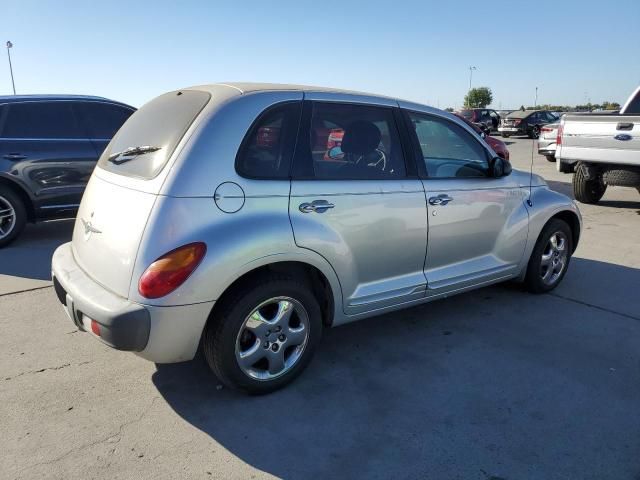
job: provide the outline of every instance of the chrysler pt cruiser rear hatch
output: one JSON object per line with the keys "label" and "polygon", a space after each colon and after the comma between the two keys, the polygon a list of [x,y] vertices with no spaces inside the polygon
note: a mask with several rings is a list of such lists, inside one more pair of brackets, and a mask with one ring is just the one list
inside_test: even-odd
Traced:
{"label": "chrysler pt cruiser rear hatch", "polygon": [[103,153],[84,194],[79,210],[73,234],[73,250],[75,259],[83,270],[96,281],[119,296],[128,297],[132,273],[139,245],[148,218],[162,184],[162,173],[179,146],[194,121],[210,99],[210,94],[202,91],[187,90],[165,94],[151,101],[134,113],[117,133]]}

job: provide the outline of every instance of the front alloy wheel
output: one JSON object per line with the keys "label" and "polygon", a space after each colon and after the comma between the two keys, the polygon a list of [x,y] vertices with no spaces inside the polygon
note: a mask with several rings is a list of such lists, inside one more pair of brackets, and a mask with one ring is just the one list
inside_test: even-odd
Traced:
{"label": "front alloy wheel", "polygon": [[558,218],[552,218],[545,226],[539,236],[528,263],[525,279],[525,283],[529,291],[533,293],[544,293],[552,290],[559,285],[567,271],[573,250],[573,235],[568,223]]}
{"label": "front alloy wheel", "polygon": [[558,282],[564,272],[568,258],[568,249],[567,251],[568,240],[565,234],[561,230],[553,233],[549,239],[541,257],[540,268],[540,278],[545,285],[552,287]]}

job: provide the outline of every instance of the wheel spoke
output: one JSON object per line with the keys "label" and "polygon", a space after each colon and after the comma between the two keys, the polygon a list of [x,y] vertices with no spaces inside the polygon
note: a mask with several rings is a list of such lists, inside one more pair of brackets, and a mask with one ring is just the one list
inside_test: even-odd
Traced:
{"label": "wheel spoke", "polygon": [[270,322],[262,316],[262,315],[257,309],[255,312],[254,311],[246,322],[245,327],[253,333],[258,337],[262,336],[270,327]]}
{"label": "wheel spoke", "polygon": [[286,334],[287,338],[287,346],[296,346],[301,344],[305,341],[306,337],[306,330],[303,325],[294,329],[290,328],[288,329]]}
{"label": "wheel spoke", "polygon": [[556,234],[555,234],[551,236],[549,241],[553,249],[553,250],[557,250],[558,247],[557,238]]}
{"label": "wheel spoke", "polygon": [[281,372],[285,368],[284,355],[284,350],[285,349],[281,348],[276,352],[271,351],[267,358],[269,365],[269,372],[271,375],[275,375]]}
{"label": "wheel spoke", "polygon": [[560,242],[558,243],[557,250],[560,252],[564,252],[566,245],[565,239],[561,237],[560,238]]}
{"label": "wheel spoke", "polygon": [[551,266],[549,266],[545,271],[543,275],[542,276],[542,280],[546,283],[549,279],[551,275],[553,272],[553,267]]}
{"label": "wheel spoke", "polygon": [[241,365],[245,368],[249,368],[253,366],[258,361],[265,357],[265,351],[262,347],[260,339],[257,337],[255,343],[247,350],[239,353],[239,361]]}
{"label": "wheel spoke", "polygon": [[282,300],[278,302],[278,310],[275,317],[272,321],[272,323],[279,325],[284,328],[288,326],[291,316],[294,310],[294,305],[290,302],[286,300]]}
{"label": "wheel spoke", "polygon": [[551,264],[552,258],[552,254],[550,253],[548,254],[543,254],[541,258],[541,266],[548,266]]}

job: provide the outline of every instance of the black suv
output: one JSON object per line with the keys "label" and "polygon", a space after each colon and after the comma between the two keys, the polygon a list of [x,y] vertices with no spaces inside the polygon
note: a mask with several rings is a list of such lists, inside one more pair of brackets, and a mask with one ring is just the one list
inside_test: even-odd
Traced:
{"label": "black suv", "polygon": [[84,190],[99,157],[115,133],[136,109],[130,106],[100,97],[49,95],[30,95],[26,96],[0,96],[0,247],[7,245],[19,235],[27,222],[74,216]]}
{"label": "black suv", "polygon": [[558,121],[558,117],[546,110],[516,110],[503,119],[498,130],[504,138],[514,135],[526,135],[530,138],[535,139],[539,137],[542,126],[548,124]]}

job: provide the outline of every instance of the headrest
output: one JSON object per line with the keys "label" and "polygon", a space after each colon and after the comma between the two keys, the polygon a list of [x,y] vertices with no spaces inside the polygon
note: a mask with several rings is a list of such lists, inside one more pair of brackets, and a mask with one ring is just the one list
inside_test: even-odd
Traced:
{"label": "headrest", "polygon": [[373,151],[379,146],[381,139],[381,133],[379,129],[373,122],[361,120],[358,120],[349,125],[345,130],[341,145],[341,149],[345,153],[365,155]]}

